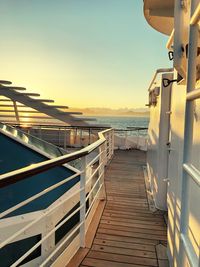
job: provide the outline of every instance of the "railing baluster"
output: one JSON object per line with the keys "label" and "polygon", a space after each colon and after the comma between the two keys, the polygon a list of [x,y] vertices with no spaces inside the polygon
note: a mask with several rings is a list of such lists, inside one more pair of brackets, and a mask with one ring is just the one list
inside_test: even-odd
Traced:
{"label": "railing baluster", "polygon": [[112,129],[112,156],[114,153],[114,148],[115,138],[114,133],[114,129]]}
{"label": "railing baluster", "polygon": [[80,246],[84,248],[85,246],[85,222],[86,204],[86,173],[87,159],[85,155],[81,160],[81,162],[83,173],[81,174],[80,181],[80,189],[84,189],[80,191],[80,206],[82,206],[80,210],[80,222],[84,222],[83,223],[80,227]]}
{"label": "railing baluster", "polygon": [[100,186],[99,184],[100,187],[102,183],[102,188],[100,194],[100,198],[101,200],[105,200],[106,198],[106,193],[105,189],[104,176],[105,169],[104,160],[104,153],[102,153],[104,149],[104,144],[100,146],[99,149],[99,155],[100,153],[99,162],[99,167],[100,165],[99,172],[99,178],[101,175],[100,184],[99,182]]}
{"label": "railing baluster", "polygon": [[111,159],[112,155],[112,131],[110,131],[109,134],[109,161]]}
{"label": "railing baluster", "polygon": [[66,151],[67,141],[67,130],[66,129],[62,130],[64,131],[64,148]]}

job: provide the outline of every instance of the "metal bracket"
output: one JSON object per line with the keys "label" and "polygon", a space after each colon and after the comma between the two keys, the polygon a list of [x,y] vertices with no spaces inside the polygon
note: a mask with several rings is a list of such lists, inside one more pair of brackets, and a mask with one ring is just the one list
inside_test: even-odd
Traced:
{"label": "metal bracket", "polygon": [[170,182],[170,179],[168,178],[163,179],[164,182]]}
{"label": "metal bracket", "polygon": [[185,0],[180,0],[180,5],[182,9],[186,9],[187,7],[187,1]]}

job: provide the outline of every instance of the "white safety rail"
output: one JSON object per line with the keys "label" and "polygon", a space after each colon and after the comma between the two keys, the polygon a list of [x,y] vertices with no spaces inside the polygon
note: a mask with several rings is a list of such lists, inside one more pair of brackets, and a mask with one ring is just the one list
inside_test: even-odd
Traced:
{"label": "white safety rail", "polygon": [[133,129],[115,129],[114,134],[114,145],[115,149],[125,150],[132,149],[137,149],[145,151],[147,150],[147,129],[149,128],[141,127],[133,127]]}
{"label": "white safety rail", "polygon": [[166,48],[169,50],[173,49],[174,35],[174,29],[173,29],[169,38],[166,45]]}
{"label": "white safety rail", "polygon": [[[68,151],[75,148],[79,148],[87,146],[94,142],[98,139],[98,132],[106,127],[100,127],[92,126],[88,127],[78,126],[80,127],[68,126],[51,125],[47,126],[37,125],[39,126],[33,126],[28,128],[26,127],[20,127],[21,130],[57,146],[63,148]],[[134,149],[147,150],[147,127],[127,127],[127,129],[114,129],[114,135],[115,139],[114,146],[115,149],[120,149],[124,150],[129,149]]]}
{"label": "white safety rail", "polygon": [[[187,76],[186,103],[185,119],[184,140],[183,176],[182,185],[181,212],[181,249],[180,247],[182,261],[181,266],[185,266],[188,261],[190,266],[195,267],[200,266],[199,248],[197,243],[197,249],[195,248],[194,241],[196,237],[195,234],[199,235],[199,230],[200,229],[193,229],[195,232],[192,232],[193,236],[192,238],[190,237],[192,229],[191,228],[191,219],[188,210],[191,205],[192,196],[190,192],[192,186],[200,195],[200,171],[195,168],[192,163],[192,152],[194,144],[193,140],[194,134],[194,111],[195,103],[194,101],[200,98],[200,89],[196,89],[196,81],[197,53],[199,34],[199,26],[198,24],[200,20],[200,5],[199,0],[191,0],[191,8],[190,12],[191,16],[189,28],[189,38],[188,63],[187,67],[188,71]],[[185,254],[187,258],[187,262],[184,256]],[[198,215],[198,211],[196,211],[196,215]],[[198,235],[198,241],[199,243],[199,236]],[[197,210],[200,207],[196,207]]]}
{"label": "white safety rail", "polygon": [[[32,236],[41,235],[41,239],[15,261],[11,266],[18,266],[22,264],[25,266],[65,266],[77,251],[81,247],[85,247],[85,237],[99,202],[100,201],[106,199],[104,181],[104,175],[105,167],[112,158],[114,149],[114,133],[113,129],[109,129],[103,131],[98,134],[99,138],[96,142],[76,152],[39,163],[14,171],[4,174],[0,176],[0,188],[5,187],[11,184],[15,183],[39,173],[43,173],[48,170],[57,166],[61,166],[76,159],[80,159],[82,164],[82,169],[69,177],[51,186],[31,197],[1,213],[0,216],[0,249],[4,248],[11,243],[25,239]],[[80,177],[80,182],[64,194],[46,209],[35,212],[10,217],[8,216],[11,212],[15,211],[60,186],[78,177]],[[71,219],[75,214],[79,215],[79,222],[55,245],[55,232]],[[38,257],[24,264],[23,261],[33,252],[38,248],[41,248],[41,255]],[[90,157],[93,152],[97,152],[93,158]]]}
{"label": "white safety rail", "polygon": [[38,125],[34,126],[34,125],[27,127],[20,127],[21,126],[16,125],[17,129],[18,128],[19,126],[22,131],[27,132],[27,133],[37,137],[64,149],[71,148],[81,148],[89,145],[94,142],[98,139],[98,132],[103,130],[107,128],[103,127],[81,126],[61,126],[54,124],[56,125]]}

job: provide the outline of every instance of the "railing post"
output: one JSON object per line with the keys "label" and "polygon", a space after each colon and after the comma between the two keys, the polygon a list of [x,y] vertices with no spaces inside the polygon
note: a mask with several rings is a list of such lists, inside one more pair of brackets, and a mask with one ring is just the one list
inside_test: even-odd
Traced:
{"label": "railing post", "polygon": [[39,130],[39,138],[42,139],[42,129],[40,125]]}
{"label": "railing post", "polygon": [[105,184],[104,179],[105,168],[105,164],[104,153],[101,152],[103,152],[105,148],[105,144],[106,142],[100,146],[99,149],[99,155],[100,153],[99,161],[99,165],[101,165],[101,167],[99,169],[99,176],[102,175],[100,181],[100,187],[101,185],[102,183],[102,188],[100,194],[100,200],[105,200],[106,198]]}
{"label": "railing post", "polygon": [[64,131],[64,148],[66,151],[67,141],[67,130],[66,129],[62,130]]}
{"label": "railing post", "polygon": [[58,146],[62,145],[61,144],[61,130],[62,129],[58,128]]}
{"label": "railing post", "polygon": [[106,141],[105,141],[102,146],[103,153],[102,153],[104,164],[103,163],[104,167],[107,165],[107,146]]}
{"label": "railing post", "polygon": [[105,135],[106,141],[106,166],[109,160],[109,136],[108,131]]}
{"label": "railing post", "polygon": [[80,210],[80,222],[83,222],[81,226],[80,227],[80,247],[85,247],[85,222],[86,204],[86,173],[87,159],[85,155],[81,160],[82,169],[83,173],[81,174],[80,181],[80,190],[81,188],[80,195],[80,206],[82,206]]}
{"label": "railing post", "polygon": [[[55,247],[55,233],[50,236],[43,242],[41,247],[42,249],[42,255],[41,255],[43,260],[47,259],[46,258],[52,251]],[[43,226],[42,238],[44,238],[55,226],[53,222],[53,216],[51,213],[50,215],[46,215],[43,222],[41,222],[41,226],[42,224]]]}
{"label": "railing post", "polygon": [[127,143],[128,135],[128,131],[125,131],[125,135],[124,148],[127,149]]}
{"label": "railing post", "polygon": [[139,130],[137,130],[137,149],[139,149],[139,144],[140,136],[139,138],[140,133],[139,135]]}
{"label": "railing post", "polygon": [[114,129],[112,129],[112,157],[114,153],[114,144],[115,138],[114,133]]}
{"label": "railing post", "polygon": [[82,140],[82,129],[79,130],[80,136],[80,147],[84,146],[83,145]]}
{"label": "railing post", "polygon": [[112,130],[110,130],[109,133],[109,161],[111,159],[112,155]]}

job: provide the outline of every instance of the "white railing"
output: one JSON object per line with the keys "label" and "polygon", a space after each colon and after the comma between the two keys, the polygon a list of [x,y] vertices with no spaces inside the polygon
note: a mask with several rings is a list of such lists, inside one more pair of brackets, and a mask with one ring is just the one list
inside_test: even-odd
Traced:
{"label": "white railing", "polygon": [[25,132],[32,135],[44,140],[57,146],[60,147],[64,148],[65,150],[71,147],[74,148],[82,148],[94,142],[98,139],[98,132],[104,130],[105,128],[106,127],[78,126],[70,126],[50,125],[33,125],[29,127],[23,127],[17,126],[19,127]]}
{"label": "white railing", "polygon": [[127,127],[127,129],[115,129],[114,133],[115,137],[114,145],[115,149],[125,150],[130,149],[137,149],[146,151],[147,149],[147,132],[148,128],[146,127]]}
{"label": "white railing", "polygon": [[[103,131],[98,134],[99,138],[96,142],[81,150],[76,152],[39,163],[14,171],[4,174],[0,176],[0,188],[8,186],[28,178],[36,174],[45,172],[50,169],[64,164],[79,158],[81,161],[82,169],[76,173],[42,191],[14,206],[4,211],[0,215],[0,249],[4,248],[14,242],[20,241],[32,236],[41,235],[41,239],[36,243],[27,251],[14,262],[10,266],[17,266],[24,263],[23,261],[33,252],[38,248],[41,248],[41,255],[24,264],[28,266],[47,266],[51,265],[56,266],[62,266],[61,262],[64,258],[65,265],[70,260],[80,247],[85,247],[85,237],[90,223],[100,200],[106,197],[105,193],[104,176],[105,167],[111,159],[114,151],[114,133],[113,129],[108,129]],[[42,196],[77,177],[80,177],[80,181],[52,204],[47,209],[29,213],[8,217],[9,214],[28,204]],[[55,244],[55,239],[56,231],[60,229],[65,224],[76,215],[79,221],[64,235],[60,241]],[[92,153],[96,155],[91,159]]]}
{"label": "white railing", "polygon": [[173,49],[174,35],[174,29],[173,29],[169,38],[166,45],[166,48],[169,50]]}
{"label": "white railing", "polygon": [[[45,126],[40,125],[34,126],[27,129],[23,127],[23,130],[31,134],[49,142],[57,146],[64,148],[69,152],[71,150],[75,148],[79,148],[87,146],[94,142],[98,139],[98,132],[104,128],[99,128],[94,126],[86,127],[82,126],[77,127],[63,126],[53,125],[55,126]],[[139,149],[146,150],[146,139],[147,133],[145,134],[147,128],[143,127],[127,127],[127,129],[114,129],[114,134],[115,140],[114,147],[117,149],[135,149],[133,148]]]}
{"label": "white railing", "polygon": [[149,86],[148,91],[151,91],[152,90],[152,86],[153,86],[157,76],[159,73],[169,72],[173,72],[174,71],[173,68],[160,68],[162,69],[157,69],[155,73]]}

